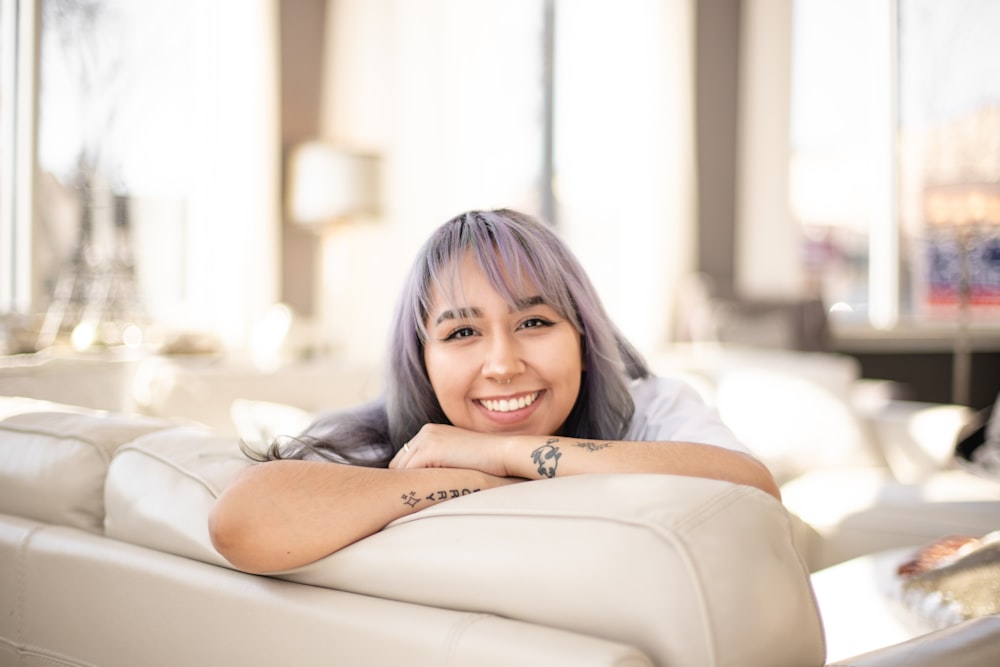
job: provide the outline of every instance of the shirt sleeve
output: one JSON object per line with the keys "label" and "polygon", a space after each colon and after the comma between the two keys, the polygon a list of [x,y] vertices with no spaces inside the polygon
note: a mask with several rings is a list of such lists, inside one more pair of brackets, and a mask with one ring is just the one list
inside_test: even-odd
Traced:
{"label": "shirt sleeve", "polygon": [[639,441],[689,442],[717,446],[750,454],[748,448],[738,440],[730,428],[723,423],[716,410],[705,402],[692,386],[677,378],[654,376],[633,381],[630,388],[635,404],[635,414],[625,439]]}

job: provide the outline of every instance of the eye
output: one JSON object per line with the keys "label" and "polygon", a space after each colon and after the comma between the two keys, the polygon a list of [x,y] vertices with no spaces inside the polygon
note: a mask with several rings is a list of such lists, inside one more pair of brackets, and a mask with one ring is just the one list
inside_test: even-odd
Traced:
{"label": "eye", "polygon": [[543,317],[531,317],[522,322],[520,326],[523,329],[540,328],[552,326],[555,323]]}
{"label": "eye", "polygon": [[445,336],[444,340],[447,341],[462,339],[473,336],[477,333],[472,327],[466,326],[462,326],[453,330]]}

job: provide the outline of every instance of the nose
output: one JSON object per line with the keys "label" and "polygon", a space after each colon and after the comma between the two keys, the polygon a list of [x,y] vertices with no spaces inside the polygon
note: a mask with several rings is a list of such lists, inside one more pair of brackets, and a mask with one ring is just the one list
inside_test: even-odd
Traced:
{"label": "nose", "polygon": [[487,350],[487,355],[482,368],[482,376],[491,381],[505,382],[517,375],[523,373],[525,366],[518,341],[511,335],[504,334],[493,337]]}

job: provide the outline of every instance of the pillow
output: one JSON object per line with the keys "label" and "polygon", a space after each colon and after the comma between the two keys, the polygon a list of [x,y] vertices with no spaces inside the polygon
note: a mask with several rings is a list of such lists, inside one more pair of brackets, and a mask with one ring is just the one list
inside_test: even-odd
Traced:
{"label": "pillow", "polygon": [[938,540],[922,548],[909,560],[900,565],[895,592],[906,607],[935,628],[941,628],[974,618],[1000,613],[1000,530],[980,538],[953,536]]}
{"label": "pillow", "polygon": [[50,411],[15,414],[0,422],[0,511],[46,523],[69,526],[97,533],[103,532],[104,512],[104,485],[110,458],[120,446],[148,433],[170,427],[171,422],[134,415],[107,413],[66,406],[77,412]]}
{"label": "pillow", "polygon": [[230,415],[237,433],[241,439],[255,451],[265,451],[275,438],[300,435],[315,420],[316,414],[294,406],[274,402],[244,399],[236,399],[231,404]]}
{"label": "pillow", "polygon": [[241,452],[238,439],[195,428],[177,428],[155,432],[135,440],[117,451],[108,470],[105,492],[106,514],[105,530],[108,537],[169,553],[222,566],[230,566],[213,547],[208,532],[208,514],[215,500],[236,473],[253,463]]}
{"label": "pillow", "polygon": [[780,484],[813,470],[824,468],[876,465],[881,461],[873,454],[874,446],[865,425],[854,413],[848,401],[817,381],[783,371],[746,367],[727,372],[717,381],[716,394],[719,415],[751,452],[767,466]]}

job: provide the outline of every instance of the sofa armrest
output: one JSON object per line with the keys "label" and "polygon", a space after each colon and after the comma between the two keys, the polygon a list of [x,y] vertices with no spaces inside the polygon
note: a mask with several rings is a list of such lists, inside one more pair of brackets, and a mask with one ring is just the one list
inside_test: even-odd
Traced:
{"label": "sofa armrest", "polygon": [[793,545],[788,514],[772,497],[756,489],[707,479],[639,474],[633,475],[585,475],[523,483],[456,498],[396,521],[383,530],[313,564],[280,576],[296,581],[373,596],[519,619],[636,646],[659,664],[767,667],[819,665],[824,657],[822,631],[805,569]]}
{"label": "sofa armrest", "polygon": [[939,667],[943,665],[950,667],[977,667],[1000,664],[1000,615],[991,615],[970,620],[897,644],[834,663],[828,667]]}

